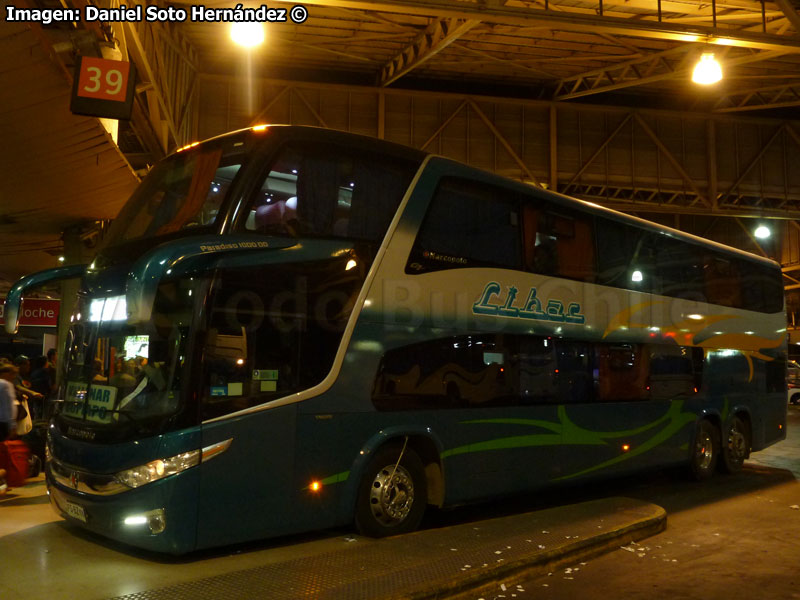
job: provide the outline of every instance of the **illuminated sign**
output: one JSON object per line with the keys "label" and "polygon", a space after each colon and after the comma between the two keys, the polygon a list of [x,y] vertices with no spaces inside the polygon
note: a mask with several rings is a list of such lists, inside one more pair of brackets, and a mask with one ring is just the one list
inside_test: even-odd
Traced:
{"label": "illuminated sign", "polygon": [[127,120],[131,117],[135,87],[135,66],[129,62],[90,57],[79,57],[75,69],[70,109],[74,114]]}
{"label": "illuminated sign", "polygon": [[[60,304],[60,300],[48,299],[29,299],[22,299],[19,322],[19,326],[47,327],[57,327]],[[4,316],[5,298],[0,299],[0,326],[5,322]]]}

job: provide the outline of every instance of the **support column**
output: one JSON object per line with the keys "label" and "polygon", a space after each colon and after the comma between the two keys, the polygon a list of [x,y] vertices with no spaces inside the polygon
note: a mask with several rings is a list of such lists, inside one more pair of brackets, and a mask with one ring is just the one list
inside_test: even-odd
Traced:
{"label": "support column", "polygon": [[717,170],[716,147],[715,125],[713,119],[707,122],[707,179],[708,183],[707,187],[708,198],[711,204],[713,210],[718,209],[717,186]]}
{"label": "support column", "polygon": [[550,190],[558,192],[558,177],[557,154],[558,149],[557,142],[557,109],[555,105],[551,105],[549,111],[549,146],[550,158],[549,165],[550,171],[549,180]]}
{"label": "support column", "polygon": [[[60,287],[61,302],[57,330],[57,385],[61,385],[63,376],[61,367],[64,363],[66,356],[65,341],[70,325],[70,316],[72,315],[80,284],[79,278],[62,281]],[[80,228],[72,228],[63,232],[62,238],[64,247],[63,251],[65,259],[64,266],[85,263],[87,259],[87,252],[81,238]]]}

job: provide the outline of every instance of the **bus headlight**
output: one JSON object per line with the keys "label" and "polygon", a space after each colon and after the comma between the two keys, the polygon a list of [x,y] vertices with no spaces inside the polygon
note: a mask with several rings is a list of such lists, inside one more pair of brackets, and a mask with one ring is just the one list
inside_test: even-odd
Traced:
{"label": "bus headlight", "polygon": [[199,464],[201,452],[197,449],[168,458],[155,460],[143,465],[117,473],[115,477],[117,481],[131,488],[135,488],[171,475],[176,474]]}

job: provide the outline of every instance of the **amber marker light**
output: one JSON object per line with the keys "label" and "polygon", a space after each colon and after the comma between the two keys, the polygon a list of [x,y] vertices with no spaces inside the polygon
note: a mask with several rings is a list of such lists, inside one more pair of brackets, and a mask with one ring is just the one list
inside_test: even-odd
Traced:
{"label": "amber marker light", "polygon": [[199,145],[200,142],[197,141],[182,147],[177,150],[176,152],[181,152]]}
{"label": "amber marker light", "polygon": [[628,452],[630,449],[630,445],[628,444],[623,444],[622,447],[623,452]]}
{"label": "amber marker light", "polygon": [[313,492],[318,492],[321,490],[322,486],[321,482],[314,480],[316,481],[312,481],[308,488]]}

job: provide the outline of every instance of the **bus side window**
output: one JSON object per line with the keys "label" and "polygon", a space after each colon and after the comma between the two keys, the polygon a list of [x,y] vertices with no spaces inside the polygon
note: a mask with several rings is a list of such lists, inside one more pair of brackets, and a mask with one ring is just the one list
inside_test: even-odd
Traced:
{"label": "bus side window", "polygon": [[585,282],[594,282],[596,273],[594,254],[593,226],[589,218],[564,214],[548,209],[540,209],[531,205],[525,205],[523,209],[524,235],[526,267],[535,273],[558,276]]}
{"label": "bus side window", "polygon": [[656,268],[661,289],[653,289],[654,293],[659,293],[669,296],[707,303],[703,259],[699,247],[681,240],[672,239],[664,236],[650,234],[650,238],[654,251]]}
{"label": "bus side window", "polygon": [[777,267],[769,269],[747,260],[740,260],[738,265],[742,294],[743,309],[771,313],[780,312],[783,307],[782,280],[780,271]]}
{"label": "bus side window", "polygon": [[406,271],[411,274],[448,269],[480,266],[521,269],[522,261],[520,242],[519,209],[517,198],[508,190],[471,181],[454,178],[443,178],[432,199],[409,258]]}
{"label": "bus side window", "polygon": [[217,271],[208,305],[205,337],[199,344],[203,351],[202,398],[203,418],[212,418],[268,402],[277,398],[310,388],[322,381],[330,371],[352,308],[353,292],[363,284],[363,271],[357,268],[346,269],[350,254],[321,261],[252,266],[244,268],[221,268]]}
{"label": "bus side window", "polygon": [[726,257],[706,254],[703,260],[706,295],[710,303],[737,308],[742,308],[741,295],[741,286],[737,267],[733,259]]}
{"label": "bus side window", "polygon": [[556,378],[560,401],[566,403],[590,403],[594,401],[595,393],[592,374],[592,349],[590,344],[584,342],[563,340],[559,339],[556,343],[557,355],[557,365]]}
{"label": "bus side window", "polygon": [[518,403],[516,376],[513,370],[508,373],[507,354],[501,342],[501,336],[488,335],[472,336],[467,335],[433,340],[394,349],[386,352],[378,372],[373,391],[373,403],[378,410],[389,411],[431,409],[453,409],[477,407],[512,405]]}
{"label": "bus side window", "polygon": [[595,221],[595,231],[597,246],[597,257],[598,261],[597,280],[598,284],[620,288],[636,290],[643,290],[643,285],[649,285],[652,273],[647,271],[643,262],[637,260],[637,251],[644,233],[641,229],[609,219],[598,216]]}
{"label": "bus side window", "polygon": [[520,397],[523,404],[556,403],[560,401],[556,379],[558,366],[555,344],[552,339],[536,336],[521,336],[519,340],[518,368]]}
{"label": "bus side window", "polygon": [[764,363],[765,367],[766,393],[775,392],[784,393],[786,389],[787,360],[785,353],[781,352],[770,361]]}
{"label": "bus side window", "polygon": [[612,402],[645,400],[649,398],[649,353],[645,353],[641,344],[598,344],[596,350],[598,400]]}
{"label": "bus side window", "polygon": [[650,358],[650,390],[651,398],[657,400],[669,400],[680,397],[687,397],[693,395],[698,389],[694,369],[693,356],[693,349],[688,347],[679,347],[674,345],[661,344],[649,346]]}

